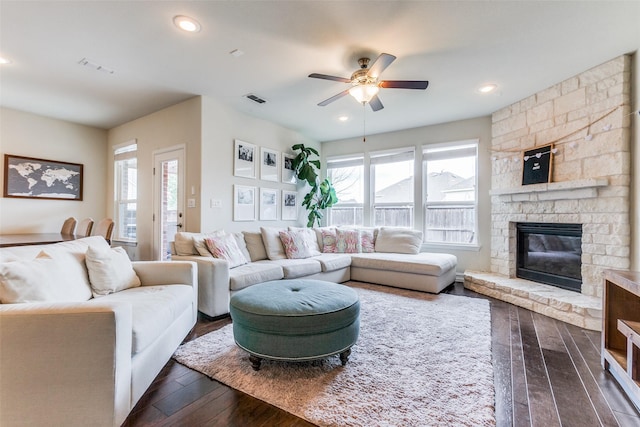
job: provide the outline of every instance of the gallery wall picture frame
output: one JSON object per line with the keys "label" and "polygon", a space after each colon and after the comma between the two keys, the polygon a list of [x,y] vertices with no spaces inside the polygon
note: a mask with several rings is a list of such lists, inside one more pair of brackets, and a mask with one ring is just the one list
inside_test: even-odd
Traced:
{"label": "gallery wall picture frame", "polygon": [[522,185],[526,185],[542,183],[547,183],[551,181],[552,168],[553,162],[554,146],[551,144],[524,151],[523,156],[523,172]]}
{"label": "gallery wall picture frame", "polygon": [[278,195],[279,191],[277,189],[269,188],[264,188],[260,187],[260,208],[259,219],[262,221],[270,221],[277,220],[278,199]]}
{"label": "gallery wall picture frame", "polygon": [[298,214],[298,205],[297,201],[298,193],[295,191],[282,190],[282,220],[297,220]]}
{"label": "gallery wall picture frame", "polygon": [[252,186],[234,185],[234,202],[233,221],[254,221],[256,218],[256,187]]}
{"label": "gallery wall picture frame", "polygon": [[83,164],[74,163],[15,155],[4,154],[4,180],[3,197],[10,198],[24,198],[83,201]]}
{"label": "gallery wall picture frame", "polygon": [[279,156],[279,152],[274,150],[269,149],[261,146],[260,165],[260,179],[267,181],[273,181],[277,182],[279,179],[279,165],[280,161]]}
{"label": "gallery wall picture frame", "polygon": [[291,184],[296,184],[297,180],[293,166],[293,159],[295,159],[295,155],[283,152],[282,155],[282,160],[281,165],[282,163],[281,174],[281,182]]}
{"label": "gallery wall picture frame", "polygon": [[257,157],[258,155],[256,146],[247,142],[236,139],[234,142],[234,176],[249,178],[256,178],[256,164],[258,160]]}

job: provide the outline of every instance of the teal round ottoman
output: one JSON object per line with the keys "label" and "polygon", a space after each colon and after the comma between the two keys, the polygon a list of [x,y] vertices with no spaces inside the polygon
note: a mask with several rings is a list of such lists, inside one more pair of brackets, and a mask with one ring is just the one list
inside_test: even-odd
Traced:
{"label": "teal round ottoman", "polygon": [[231,296],[230,313],[232,319],[234,339],[238,346],[249,353],[253,369],[258,370],[263,359],[294,361],[304,361],[318,359],[339,354],[343,366],[347,363],[351,350],[359,335],[359,321],[360,305],[357,293],[351,288],[343,285],[317,280],[296,279],[265,282],[244,289]]}

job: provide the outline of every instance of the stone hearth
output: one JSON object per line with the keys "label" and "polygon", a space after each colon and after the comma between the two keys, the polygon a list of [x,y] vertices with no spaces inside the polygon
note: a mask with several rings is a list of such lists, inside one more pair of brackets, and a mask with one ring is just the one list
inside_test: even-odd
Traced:
{"label": "stone hearth", "polygon": [[[582,327],[595,330],[601,330],[601,301],[603,285],[602,273],[606,269],[628,269],[630,265],[630,226],[629,217],[630,195],[630,58],[621,56],[494,113],[492,117],[492,174],[491,209],[492,216],[491,265],[489,272],[465,272],[465,287],[473,290]],[[582,289],[579,293],[516,278],[516,226],[518,222],[582,224]],[[524,157],[522,152],[551,144],[555,150],[551,158],[550,183],[522,185]]]}

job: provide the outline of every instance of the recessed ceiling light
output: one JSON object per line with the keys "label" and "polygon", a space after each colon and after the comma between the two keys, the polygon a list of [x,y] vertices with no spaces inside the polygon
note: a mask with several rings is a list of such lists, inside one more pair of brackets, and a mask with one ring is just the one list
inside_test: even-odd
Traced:
{"label": "recessed ceiling light", "polygon": [[485,84],[481,86],[478,88],[478,92],[483,93],[483,94],[490,93],[496,90],[498,86],[496,85],[498,84],[489,83],[491,84]]}
{"label": "recessed ceiling light", "polygon": [[344,116],[339,116],[338,119],[339,121],[344,122],[348,121],[349,120],[349,116],[343,115]]}
{"label": "recessed ceiling light", "polygon": [[11,62],[10,60],[3,57],[0,57],[0,65],[10,64]]}
{"label": "recessed ceiling light", "polygon": [[199,32],[201,29],[199,22],[192,18],[181,15],[173,17],[173,21],[176,26],[181,29],[188,32]]}

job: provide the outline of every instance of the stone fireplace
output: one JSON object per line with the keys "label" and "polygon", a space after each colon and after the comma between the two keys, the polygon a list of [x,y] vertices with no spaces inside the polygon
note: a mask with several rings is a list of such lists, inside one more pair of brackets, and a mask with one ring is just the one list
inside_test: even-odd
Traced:
{"label": "stone fireplace", "polygon": [[[491,205],[492,229],[490,270],[485,272],[465,271],[465,287],[473,290],[588,329],[601,330],[602,273],[606,269],[629,269],[630,263],[630,57],[621,56],[562,82],[494,113],[492,117],[492,176]],[[581,226],[580,270],[581,282],[579,293],[517,277],[517,223],[576,224]],[[523,151],[546,146],[552,150],[550,180],[546,183],[522,185],[524,162]]]}

